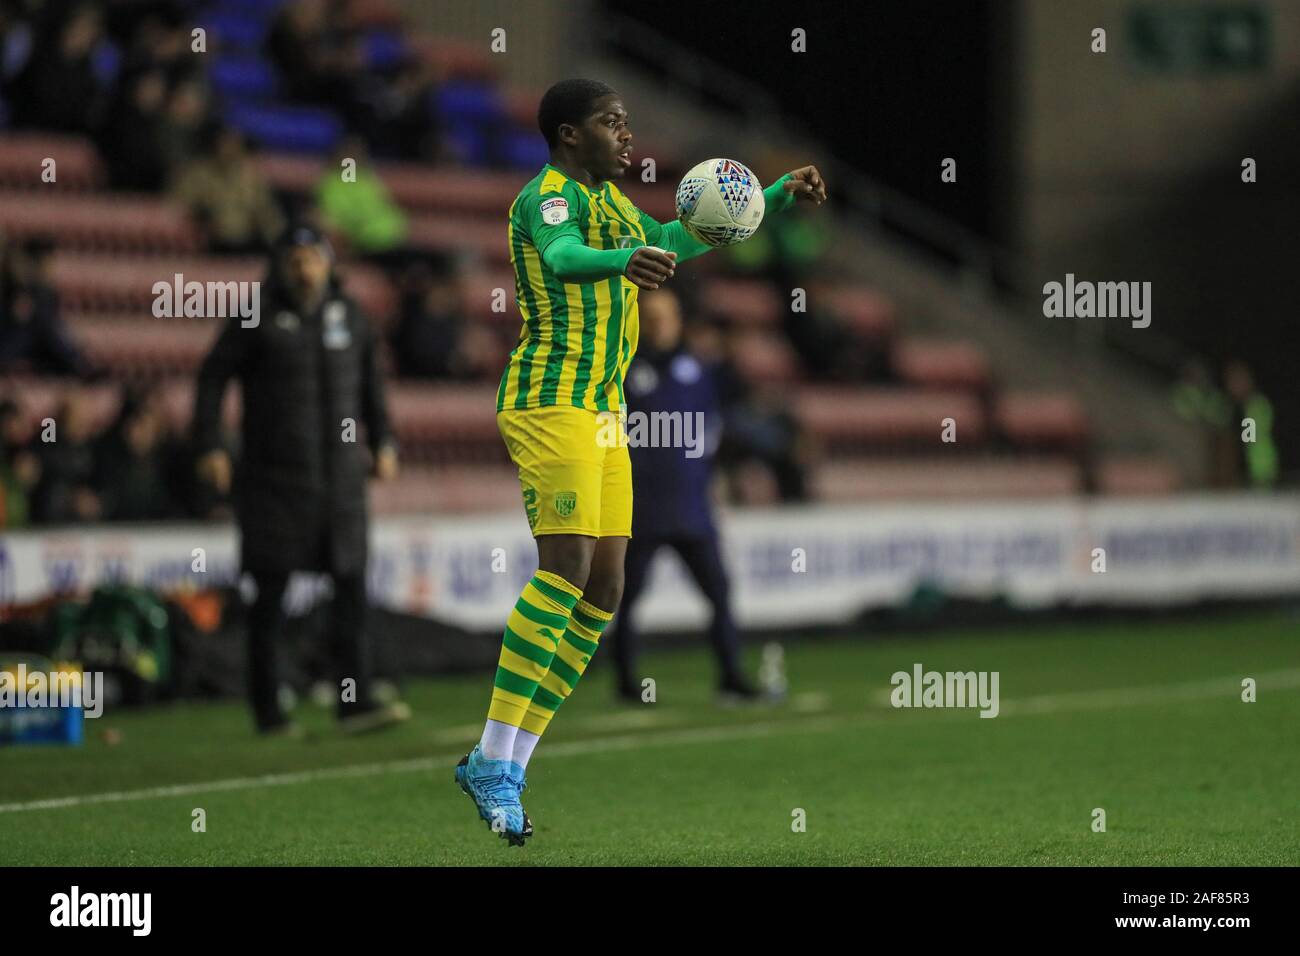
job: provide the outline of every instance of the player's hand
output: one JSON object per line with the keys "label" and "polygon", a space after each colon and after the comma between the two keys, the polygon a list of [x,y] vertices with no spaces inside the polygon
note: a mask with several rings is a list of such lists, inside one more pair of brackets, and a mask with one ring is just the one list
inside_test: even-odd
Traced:
{"label": "player's hand", "polygon": [[676,255],[654,247],[641,246],[634,251],[625,270],[625,276],[641,289],[650,290],[658,289],[660,285],[674,274]]}
{"label": "player's hand", "polygon": [[390,445],[386,445],[381,447],[375,457],[373,471],[374,476],[382,481],[389,481],[395,479],[398,473],[398,457],[395,448]]}
{"label": "player's hand", "polygon": [[223,450],[218,449],[207,453],[198,459],[197,470],[200,478],[212,485],[219,493],[224,495],[229,491],[231,484],[231,463],[229,455]]}
{"label": "player's hand", "polygon": [[790,177],[782,186],[788,192],[793,193],[796,199],[810,201],[819,206],[827,199],[827,191],[823,178],[815,166],[810,165],[789,172]]}

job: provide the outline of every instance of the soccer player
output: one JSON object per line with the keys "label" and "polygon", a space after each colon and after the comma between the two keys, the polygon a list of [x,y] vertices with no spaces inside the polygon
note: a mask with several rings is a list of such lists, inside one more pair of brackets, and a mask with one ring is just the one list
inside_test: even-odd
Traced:
{"label": "soccer player", "polygon": [[[507,620],[486,724],[481,740],[456,768],[456,782],[474,801],[481,818],[512,845],[522,845],[533,829],[520,801],[530,756],[560,706],[577,685],[620,601],[632,510],[631,464],[625,440],[609,440],[611,417],[619,434],[623,426],[623,378],[638,339],[637,291],[656,289],[673,276],[676,264],[712,248],[693,239],[678,221],[662,224],[637,209],[613,183],[631,166],[632,137],[622,96],[601,82],[573,78],[556,84],[541,99],[538,120],[551,160],[519,193],[509,211],[508,237],[523,328],[503,374],[497,396],[497,423],[520,476],[525,512],[538,548],[538,567]],[[800,199],[821,205],[827,194],[817,168],[808,165],[783,176],[764,191],[767,215],[780,213]]]}

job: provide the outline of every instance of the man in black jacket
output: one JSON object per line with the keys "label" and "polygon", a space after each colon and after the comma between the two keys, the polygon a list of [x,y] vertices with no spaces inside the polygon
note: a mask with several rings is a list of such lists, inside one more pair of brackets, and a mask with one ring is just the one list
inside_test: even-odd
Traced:
{"label": "man in black jacket", "polygon": [[[296,226],[277,243],[255,317],[230,317],[199,372],[193,432],[201,476],[223,491],[231,486],[231,462],[221,442],[221,406],[226,384],[234,377],[242,383],[241,462],[233,484],[243,570],[252,575],[258,591],[249,616],[250,695],[257,727],[263,733],[299,733],[279,706],[278,646],[284,626],[282,599],[292,570],[327,572],[333,580],[330,646],[340,681],[339,719],[347,730],[366,730],[407,718],[409,710],[403,703],[380,707],[371,697],[365,636],[367,537],[366,481],[368,469],[383,480],[396,475],[397,459],[375,355],[376,341],[365,315],[340,291],[332,272],[332,253],[327,240],[313,229]],[[362,425],[370,454],[360,447]]]}

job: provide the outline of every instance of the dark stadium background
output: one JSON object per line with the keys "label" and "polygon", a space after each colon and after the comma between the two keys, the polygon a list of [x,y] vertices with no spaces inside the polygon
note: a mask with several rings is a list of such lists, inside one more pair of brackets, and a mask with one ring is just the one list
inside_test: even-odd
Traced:
{"label": "dark stadium background", "polygon": [[[494,850],[451,781],[451,766],[477,739],[504,622],[536,556],[494,413],[500,367],[521,333],[503,227],[511,201],[547,158],[534,120],[542,91],[566,75],[605,78],[627,96],[637,142],[629,197],[667,221],[680,175],[711,155],[749,162],[764,183],[798,164],[817,163],[832,189],[826,208],[765,223],[756,241],[701,257],[677,271],[690,351],[724,383],[728,438],[713,487],[747,668],[779,704],[720,708],[704,631],[710,612],[674,558],[661,555],[640,613],[647,667],[663,691],[654,708],[617,702],[604,650],[542,745],[528,800],[539,834],[519,864],[1221,865],[1294,863],[1300,842],[1295,600],[1300,593],[1300,388],[1296,387],[1300,154],[1300,6],[1285,0],[988,0],[730,4],[612,0],[0,0],[0,666],[30,654],[111,670],[120,692],[76,747],[0,746],[0,864],[478,864]],[[341,279],[376,331],[402,466],[396,481],[372,482],[371,622],[385,687],[415,709],[409,724],[363,740],[342,735],[328,710],[337,695],[321,639],[330,614],[325,582],[303,575],[290,590],[288,697],[311,740],[256,738],[244,702],[245,608],[230,500],[196,478],[189,430],[195,377],[221,316],[156,317],[154,282],[260,280],[270,236],[292,217],[314,221],[334,237]],[[891,707],[890,675],[918,666],[1002,674],[1002,716]],[[1044,317],[1042,287],[1069,272],[1084,280],[1152,282],[1153,323]],[[1237,419],[1248,407],[1273,411],[1260,446],[1244,445]],[[1255,378],[1244,404],[1225,395],[1224,372],[1241,358]],[[223,237],[212,214],[237,208],[248,215]],[[240,407],[231,392],[223,420],[232,452]],[[1276,473],[1255,455],[1271,435],[1282,455]],[[365,190],[339,179],[342,159],[355,157]],[[1089,829],[1095,807],[1113,810],[1109,836]],[[215,823],[202,838],[188,827],[200,803]],[[230,170],[247,172],[250,193],[227,191]],[[808,53],[789,51],[791,28],[808,30]],[[1259,182],[1240,181],[1244,156],[1259,160]],[[790,831],[793,808],[809,810],[808,834]],[[940,182],[940,160],[958,159],[957,183]],[[1108,52],[1090,52],[1090,30],[1107,29]],[[191,54],[193,26],[207,30],[208,49]],[[1259,679],[1259,702],[1242,700],[1243,679]],[[45,159],[58,159],[57,183],[40,179]]]}

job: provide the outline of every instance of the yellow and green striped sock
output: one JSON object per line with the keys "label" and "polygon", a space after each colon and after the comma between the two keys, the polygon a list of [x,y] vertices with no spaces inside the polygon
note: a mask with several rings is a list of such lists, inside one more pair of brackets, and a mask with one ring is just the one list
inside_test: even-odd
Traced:
{"label": "yellow and green striped sock", "polygon": [[488,719],[517,727],[523,724],[540,683],[548,674],[572,612],[581,597],[581,591],[559,575],[539,570],[525,587],[506,624],[488,715]]}
{"label": "yellow and green striped sock", "polygon": [[561,704],[571,694],[596,651],[601,634],[612,618],[613,613],[598,608],[582,599],[574,607],[548,671],[538,684],[519,729],[541,737]]}

